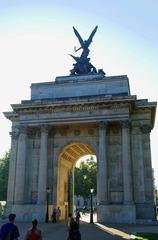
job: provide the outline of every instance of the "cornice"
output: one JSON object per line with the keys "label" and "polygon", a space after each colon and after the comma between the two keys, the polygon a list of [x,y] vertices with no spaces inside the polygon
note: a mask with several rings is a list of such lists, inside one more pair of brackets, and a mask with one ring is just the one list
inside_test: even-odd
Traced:
{"label": "cornice", "polygon": [[92,103],[73,104],[69,105],[65,104],[63,104],[59,106],[50,105],[36,106],[37,105],[30,107],[32,108],[26,107],[22,107],[14,110],[17,114],[36,113],[50,113],[69,112],[76,112],[93,111],[103,109],[112,109],[116,111],[121,108],[130,107],[130,102],[126,102],[128,101],[124,102],[110,102]]}
{"label": "cornice", "polygon": [[27,101],[21,104],[15,104],[11,105],[14,111],[14,112],[18,113],[27,112],[32,112],[36,111],[41,112],[54,112],[71,111],[75,112],[76,111],[80,111],[93,110],[105,108],[111,108],[116,109],[122,107],[128,106],[130,103],[135,101],[136,97],[137,96],[126,96],[122,97],[118,96],[119,97],[105,96],[107,97],[102,97],[98,98],[96,97],[92,99],[76,99],[64,101],[56,101],[50,102],[50,100],[48,101]]}
{"label": "cornice", "polygon": [[3,112],[3,113],[7,119],[14,121],[16,121],[18,119],[19,115],[18,113],[14,112]]}

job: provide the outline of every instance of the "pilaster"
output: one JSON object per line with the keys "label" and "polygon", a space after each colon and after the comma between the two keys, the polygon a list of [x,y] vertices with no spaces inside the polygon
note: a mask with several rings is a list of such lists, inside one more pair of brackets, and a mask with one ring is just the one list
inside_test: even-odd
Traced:
{"label": "pilaster", "polygon": [[14,131],[10,132],[11,138],[11,153],[9,163],[9,176],[8,180],[7,197],[7,204],[12,204],[14,201],[15,182],[16,170],[16,165],[17,153],[18,143],[18,139],[19,133],[17,129],[13,129],[13,130]]}
{"label": "pilaster", "polygon": [[45,204],[46,198],[47,179],[47,149],[48,127],[46,126],[41,126],[41,134],[40,151],[39,169],[38,178],[38,204]]}
{"label": "pilaster", "polygon": [[144,166],[143,153],[142,134],[141,129],[141,125],[139,124],[132,126],[132,154],[133,168],[133,172],[134,190],[134,199],[136,203],[144,203],[145,201],[145,191],[144,172]]}
{"label": "pilaster", "polygon": [[106,132],[107,122],[102,122],[104,121],[100,122],[99,123],[99,151],[98,168],[98,176],[97,185],[98,183],[97,190],[98,204],[101,205],[107,204],[108,202],[108,183],[107,168],[107,164],[106,147]]}
{"label": "pilaster", "polygon": [[122,126],[122,153],[123,171],[123,180],[124,198],[124,203],[127,204],[132,203],[133,201],[133,192],[132,175],[131,163],[130,150],[130,132],[129,134],[130,122],[127,120],[121,122]]}
{"label": "pilaster", "polygon": [[145,190],[146,202],[154,202],[154,189],[153,178],[152,171],[151,156],[150,139],[151,126],[146,124],[145,124],[141,126],[142,137],[143,147],[143,151],[144,155],[143,156],[145,167],[144,177],[145,183]]}
{"label": "pilaster", "polygon": [[20,131],[19,134],[18,142],[17,157],[16,171],[15,188],[15,199],[14,199],[16,204],[20,204],[24,202],[24,198],[25,180],[25,173],[26,151],[27,145],[26,147],[27,141],[27,128],[25,127],[20,127],[19,130]]}

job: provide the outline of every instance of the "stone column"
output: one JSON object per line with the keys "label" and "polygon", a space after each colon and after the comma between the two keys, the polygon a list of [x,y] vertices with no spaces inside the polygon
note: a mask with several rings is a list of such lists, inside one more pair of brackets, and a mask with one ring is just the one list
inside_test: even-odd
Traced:
{"label": "stone column", "polygon": [[39,168],[38,179],[38,204],[45,204],[46,198],[47,179],[47,144],[48,132],[48,128],[46,126],[42,126],[41,129],[41,135],[40,152]]}
{"label": "stone column", "polygon": [[130,141],[129,126],[129,121],[122,121],[122,153],[123,171],[123,180],[124,198],[124,203],[127,204],[128,204],[133,202],[133,193],[132,176],[131,162],[130,153]]}
{"label": "stone column", "polygon": [[107,167],[106,149],[106,127],[107,123],[105,122],[100,122],[99,125],[99,151],[98,168],[98,177],[97,181],[98,185],[97,186],[97,190],[98,204],[101,205],[107,204],[108,200],[108,184]]}
{"label": "stone column", "polygon": [[134,198],[136,203],[144,203],[145,201],[145,193],[144,174],[144,169],[143,152],[142,135],[141,130],[139,125],[137,125],[132,127],[132,154],[133,168],[133,172],[134,190]]}
{"label": "stone column", "polygon": [[151,155],[150,141],[150,137],[151,127],[148,125],[142,125],[141,127],[142,135],[143,147],[144,159],[144,163],[145,167],[144,172],[145,190],[146,201],[149,202],[154,202],[154,191],[153,176],[152,172]]}
{"label": "stone column", "polygon": [[15,199],[15,204],[20,204],[24,202],[24,198],[25,180],[25,173],[26,151],[27,145],[26,139],[27,141],[27,136],[26,127],[22,127],[18,130],[20,130],[18,141],[17,161],[16,167],[16,171],[15,188],[15,196],[14,201]]}
{"label": "stone column", "polygon": [[10,133],[11,137],[11,154],[9,162],[9,174],[8,181],[7,198],[7,204],[12,204],[14,201],[15,182],[16,165],[17,154],[18,140],[18,133],[19,135],[18,131],[14,130]]}

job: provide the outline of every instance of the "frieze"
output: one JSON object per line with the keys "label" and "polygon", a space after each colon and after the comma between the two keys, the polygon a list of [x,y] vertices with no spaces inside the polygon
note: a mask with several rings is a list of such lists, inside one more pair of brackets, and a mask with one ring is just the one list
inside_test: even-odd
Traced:
{"label": "frieze", "polygon": [[119,110],[121,108],[128,107],[130,106],[128,102],[124,102],[116,103],[112,102],[114,103],[95,103],[83,104],[73,105],[51,106],[47,106],[39,107],[37,106],[29,108],[30,107],[24,108],[16,109],[16,112],[23,113],[50,113],[67,112],[72,112],[87,111],[91,111],[103,109]]}

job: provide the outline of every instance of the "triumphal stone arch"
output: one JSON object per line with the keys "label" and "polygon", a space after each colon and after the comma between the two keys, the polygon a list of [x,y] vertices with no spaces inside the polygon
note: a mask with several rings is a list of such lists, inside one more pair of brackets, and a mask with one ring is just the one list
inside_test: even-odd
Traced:
{"label": "triumphal stone arch", "polygon": [[135,223],[138,221],[155,220],[155,211],[150,143],[150,132],[154,126],[156,106],[156,102],[150,102],[146,99],[138,100],[135,95],[131,95],[128,77],[126,75],[106,77],[102,69],[98,70],[90,63],[89,52],[89,47],[97,30],[97,25],[85,42],[77,31],[73,26],[74,32],[81,46],[77,49],[75,47],[75,52],[82,50],[80,57],[70,55],[76,62],[70,72],[70,76],[56,77],[55,82],[47,82],[32,84],[31,89],[31,100],[24,100],[19,104],[11,104],[13,112],[5,112],[5,116],[12,121],[11,144],[11,157],[10,161],[6,213],[13,212],[17,214],[17,219],[23,221],[31,221],[34,217],[41,221],[45,221],[45,217],[50,216],[53,208],[59,206],[61,210],[61,219],[66,219],[69,212],[73,212],[74,178],[74,167],[76,162],[79,158],[88,154],[96,155],[97,159],[97,216],[99,222],[118,223]]}
{"label": "triumphal stone arch", "polygon": [[[130,94],[129,80],[126,75],[106,77],[104,74],[95,73],[88,75],[76,76],[56,77],[55,82],[47,82],[32,84],[31,89],[31,100],[24,100],[19,104],[11,104],[13,112],[5,112],[5,116],[12,121],[12,126],[11,139],[12,137],[7,200],[7,212],[16,212],[18,220],[26,221],[36,217],[41,221],[45,220],[47,201],[49,206],[49,215],[51,213],[53,206],[60,206],[62,219],[66,219],[72,200],[69,196],[69,181],[73,179],[74,166],[77,160],[82,156],[89,154],[94,154],[97,158],[97,207],[98,221],[102,222],[125,223],[134,223],[138,220],[151,220],[155,219],[155,213],[153,187],[153,181],[151,161],[150,138],[150,132],[154,125],[156,103],[143,99],[138,101],[136,96]],[[50,192],[47,200],[47,189],[49,186]]]}

